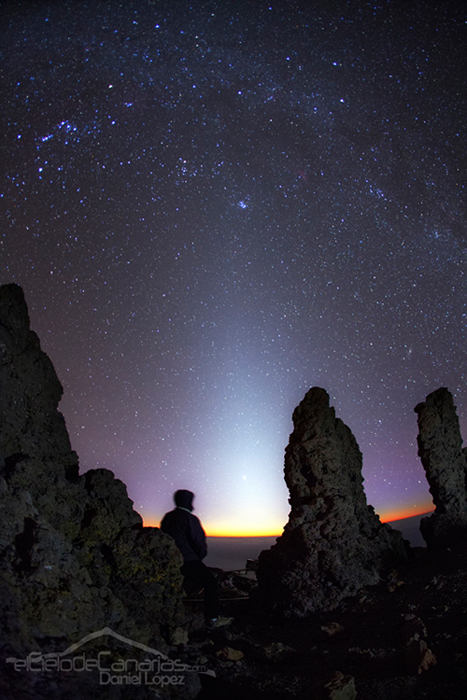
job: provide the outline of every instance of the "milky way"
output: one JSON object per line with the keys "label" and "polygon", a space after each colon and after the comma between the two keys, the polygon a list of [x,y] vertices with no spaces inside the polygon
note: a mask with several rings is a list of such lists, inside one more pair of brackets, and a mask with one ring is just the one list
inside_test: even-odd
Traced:
{"label": "milky way", "polygon": [[292,428],[291,413],[310,386],[322,386],[361,446],[367,499],[383,517],[410,515],[431,509],[431,498],[417,454],[415,405],[441,385],[453,392],[465,436],[467,432],[465,376],[466,330],[467,15],[459,3],[355,2],[139,2],[2,3],[1,74],[2,116],[0,281],[20,283],[25,292],[33,327],[54,364],[65,391],[60,406],[82,469],[108,467],[127,484],[129,494],[147,523],[157,523],[178,487],[196,491],[196,509],[210,533],[279,533],[289,511],[283,477],[283,452]]}

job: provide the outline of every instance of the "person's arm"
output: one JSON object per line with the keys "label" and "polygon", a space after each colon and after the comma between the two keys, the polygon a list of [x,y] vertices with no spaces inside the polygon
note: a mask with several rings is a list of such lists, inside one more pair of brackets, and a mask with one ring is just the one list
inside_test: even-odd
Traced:
{"label": "person's arm", "polygon": [[193,550],[197,556],[201,559],[205,558],[207,554],[207,547],[206,536],[203,528],[200,522],[196,516],[192,516],[190,519],[190,544]]}

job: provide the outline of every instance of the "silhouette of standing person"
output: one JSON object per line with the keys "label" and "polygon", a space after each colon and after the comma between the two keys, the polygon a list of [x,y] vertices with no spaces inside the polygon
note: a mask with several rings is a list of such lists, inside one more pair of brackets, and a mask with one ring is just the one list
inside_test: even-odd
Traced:
{"label": "silhouette of standing person", "polygon": [[187,592],[194,589],[204,588],[205,618],[207,626],[218,627],[229,624],[233,619],[219,617],[219,594],[217,581],[212,573],[202,560],[207,556],[206,534],[198,518],[192,514],[194,494],[187,490],[177,490],[174,495],[175,509],[167,513],[161,521],[161,530],[173,538],[183,557],[184,562],[181,571],[184,577],[183,585]]}

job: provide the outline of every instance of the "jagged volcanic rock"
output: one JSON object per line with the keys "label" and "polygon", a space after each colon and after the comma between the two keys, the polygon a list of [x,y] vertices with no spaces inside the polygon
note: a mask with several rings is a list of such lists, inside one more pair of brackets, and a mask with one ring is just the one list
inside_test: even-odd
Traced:
{"label": "jagged volcanic rock", "polygon": [[261,553],[259,560],[258,577],[260,593],[269,607],[289,617],[303,617],[317,610],[327,611],[335,608],[343,598],[353,594],[366,584],[377,583],[381,572],[388,566],[407,559],[408,545],[399,532],[381,523],[373,508],[367,505],[362,476],[362,457],[357,443],[350,430],[340,419],[336,419],[334,409],[330,407],[328,394],[322,388],[311,388],[293,414],[294,429],[285,453],[285,478],[290,494],[291,511],[284,532],[271,549]]}
{"label": "jagged volcanic rock", "polygon": [[[64,419],[57,409],[63,391],[51,362],[42,351],[36,334],[30,330],[28,313],[22,289],[15,285],[0,286],[0,554],[1,576],[0,648],[1,652],[0,695],[25,698],[104,697],[103,689],[85,679],[86,673],[49,678],[39,674],[16,673],[4,661],[9,657],[22,658],[32,651],[43,653],[61,651],[86,636],[106,628],[125,638],[167,654],[172,638],[180,637],[180,629],[184,624],[180,567],[183,560],[173,540],[156,528],[143,528],[141,518],[133,509],[125,485],[106,469],[91,470],[80,476],[77,455],[72,451]],[[178,697],[194,697],[199,686],[192,678],[188,685],[165,688],[166,696],[173,692]],[[125,698],[146,697],[142,688],[126,689]]]}
{"label": "jagged volcanic rock", "polygon": [[465,539],[467,532],[467,450],[462,448],[462,437],[460,431],[459,422],[451,393],[445,388],[440,388],[426,397],[426,401],[417,405],[414,409],[418,416],[418,453],[422,462],[436,509],[432,515],[421,520],[420,530],[429,547],[441,547],[448,546],[456,540]]}

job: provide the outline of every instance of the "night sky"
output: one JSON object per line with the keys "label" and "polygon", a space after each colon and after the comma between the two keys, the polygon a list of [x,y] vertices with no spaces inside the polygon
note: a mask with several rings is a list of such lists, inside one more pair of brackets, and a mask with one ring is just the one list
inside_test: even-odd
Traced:
{"label": "night sky", "polygon": [[417,453],[415,405],[441,385],[453,392],[463,432],[467,437],[466,336],[467,10],[462,2],[388,1],[280,2],[93,1],[1,3],[0,283],[15,282],[24,288],[32,325],[53,362],[65,392],[60,405],[82,470],[105,466],[126,483],[130,497],[148,525],[158,523],[178,487],[196,492],[195,509],[210,534],[279,534],[288,517],[288,494],[283,478],[283,454],[292,428],[291,413],[312,385],[326,388],[338,415],[351,428],[362,450],[366,497],[385,520],[431,510],[431,497]]}

